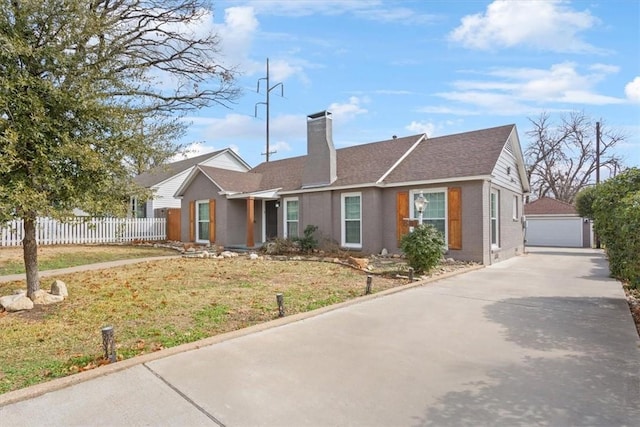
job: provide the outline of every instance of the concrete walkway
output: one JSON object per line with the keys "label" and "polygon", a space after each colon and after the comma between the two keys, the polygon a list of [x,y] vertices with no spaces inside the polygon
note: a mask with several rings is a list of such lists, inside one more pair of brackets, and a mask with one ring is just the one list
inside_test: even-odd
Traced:
{"label": "concrete walkway", "polygon": [[[82,265],[78,266],[59,269],[40,271],[39,276],[40,278],[44,278],[79,272],[84,271],[99,270],[116,267],[133,264],[181,257],[181,255],[167,256],[161,256],[141,258],[128,259]],[[0,283],[21,280],[26,280],[25,273],[1,276],[0,277]]]}
{"label": "concrete walkway", "polygon": [[607,264],[600,250],[542,249],[483,269],[378,298],[371,298],[295,322],[277,321],[276,326],[218,342],[188,351],[149,355],[155,358],[120,362],[86,374],[93,379],[74,375],[76,384],[43,394],[47,385],[0,395],[0,418],[2,425],[208,426],[508,426],[537,425],[564,426],[638,426],[640,418],[640,343],[620,284],[607,277]]}

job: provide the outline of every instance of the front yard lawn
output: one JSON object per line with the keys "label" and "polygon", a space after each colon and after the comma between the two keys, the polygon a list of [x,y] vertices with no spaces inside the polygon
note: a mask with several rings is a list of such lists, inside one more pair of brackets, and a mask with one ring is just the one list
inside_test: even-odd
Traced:
{"label": "front yard lawn", "polygon": [[[71,246],[39,246],[38,251],[39,270],[42,271],[117,260],[170,255],[176,255],[177,251],[165,248],[154,248],[150,246],[115,245],[111,246],[83,246],[73,245]],[[22,246],[0,248],[0,276],[24,273],[23,250]]]}
{"label": "front yard lawn", "polygon": [[[337,303],[363,295],[366,284],[366,273],[338,264],[321,262],[249,260],[246,256],[222,260],[177,258],[131,265],[124,267],[59,276],[67,285],[70,297],[58,305],[38,306],[30,311],[15,313],[0,312],[0,393],[6,392],[92,368],[103,362],[101,327],[114,325],[118,357],[124,359],[193,341],[274,319],[278,316],[276,293],[284,293],[286,314],[290,315]],[[406,284],[407,280],[377,277],[373,279],[373,292]],[[25,287],[24,282],[0,283],[0,295],[6,295]],[[47,291],[54,278],[43,278],[40,286]]]}

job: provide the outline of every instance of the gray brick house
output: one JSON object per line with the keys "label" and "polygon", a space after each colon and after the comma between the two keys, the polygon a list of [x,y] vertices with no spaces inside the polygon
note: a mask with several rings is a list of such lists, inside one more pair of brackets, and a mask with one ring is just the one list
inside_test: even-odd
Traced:
{"label": "gray brick house", "polygon": [[174,195],[182,200],[182,240],[215,245],[256,247],[271,238],[300,236],[307,225],[316,225],[321,235],[334,241],[342,248],[365,253],[378,253],[385,247],[390,253],[399,252],[398,241],[419,221],[414,202],[421,194],[428,203],[422,215],[423,221],[432,224],[444,234],[449,257],[488,264],[520,254],[523,250],[522,204],[524,195],[529,191],[519,139],[515,124],[434,138],[423,134],[380,141],[335,150],[333,142],[331,113],[324,111],[307,117],[307,155],[262,163],[246,173],[201,165],[194,168]]}

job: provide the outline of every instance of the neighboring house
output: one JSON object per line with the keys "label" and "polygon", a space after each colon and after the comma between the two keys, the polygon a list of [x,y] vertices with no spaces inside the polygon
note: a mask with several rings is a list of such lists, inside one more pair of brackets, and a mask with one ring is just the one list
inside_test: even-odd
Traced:
{"label": "neighboring house", "polygon": [[256,247],[271,238],[301,236],[307,224],[318,226],[319,235],[334,241],[342,248],[365,253],[380,253],[384,247],[391,253],[399,253],[399,240],[419,221],[414,202],[422,193],[429,203],[423,214],[424,222],[433,225],[445,235],[449,257],[488,264],[523,253],[524,233],[521,219],[523,195],[529,191],[521,149],[515,125],[511,125],[434,138],[422,134],[344,148],[336,150],[333,145],[331,112],[321,112],[307,117],[307,155],[263,163],[248,172],[229,171],[200,165],[194,168],[175,194],[182,199],[182,241],[229,246]]}
{"label": "neighboring house", "polygon": [[590,247],[592,240],[592,229],[590,221],[579,216],[575,207],[571,204],[548,197],[543,197],[525,205],[524,210],[527,225],[526,234],[526,246],[535,246],[576,247]]}
{"label": "neighboring house", "polygon": [[134,178],[135,182],[142,187],[151,189],[154,195],[152,199],[144,201],[132,199],[132,212],[135,217],[164,217],[166,208],[180,208],[181,203],[179,199],[175,198],[174,194],[184,180],[196,165],[214,166],[219,168],[245,172],[250,170],[250,166],[229,148],[220,150],[157,167]]}

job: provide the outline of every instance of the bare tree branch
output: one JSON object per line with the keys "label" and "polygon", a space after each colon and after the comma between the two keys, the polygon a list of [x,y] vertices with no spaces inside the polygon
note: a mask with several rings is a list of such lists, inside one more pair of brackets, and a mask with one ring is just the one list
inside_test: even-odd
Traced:
{"label": "bare tree branch", "polygon": [[[559,118],[560,122],[554,126],[549,115],[545,113],[534,119],[529,118],[533,128],[526,133],[531,139],[524,153],[527,166],[527,172],[533,195],[537,198],[547,196],[571,203],[581,189],[593,183],[596,169],[596,134],[595,123],[582,112],[572,112]],[[612,169],[616,172],[622,169],[622,159],[613,152],[617,143],[624,141],[625,135],[618,131],[607,128],[601,120],[600,163],[602,167]]]}

